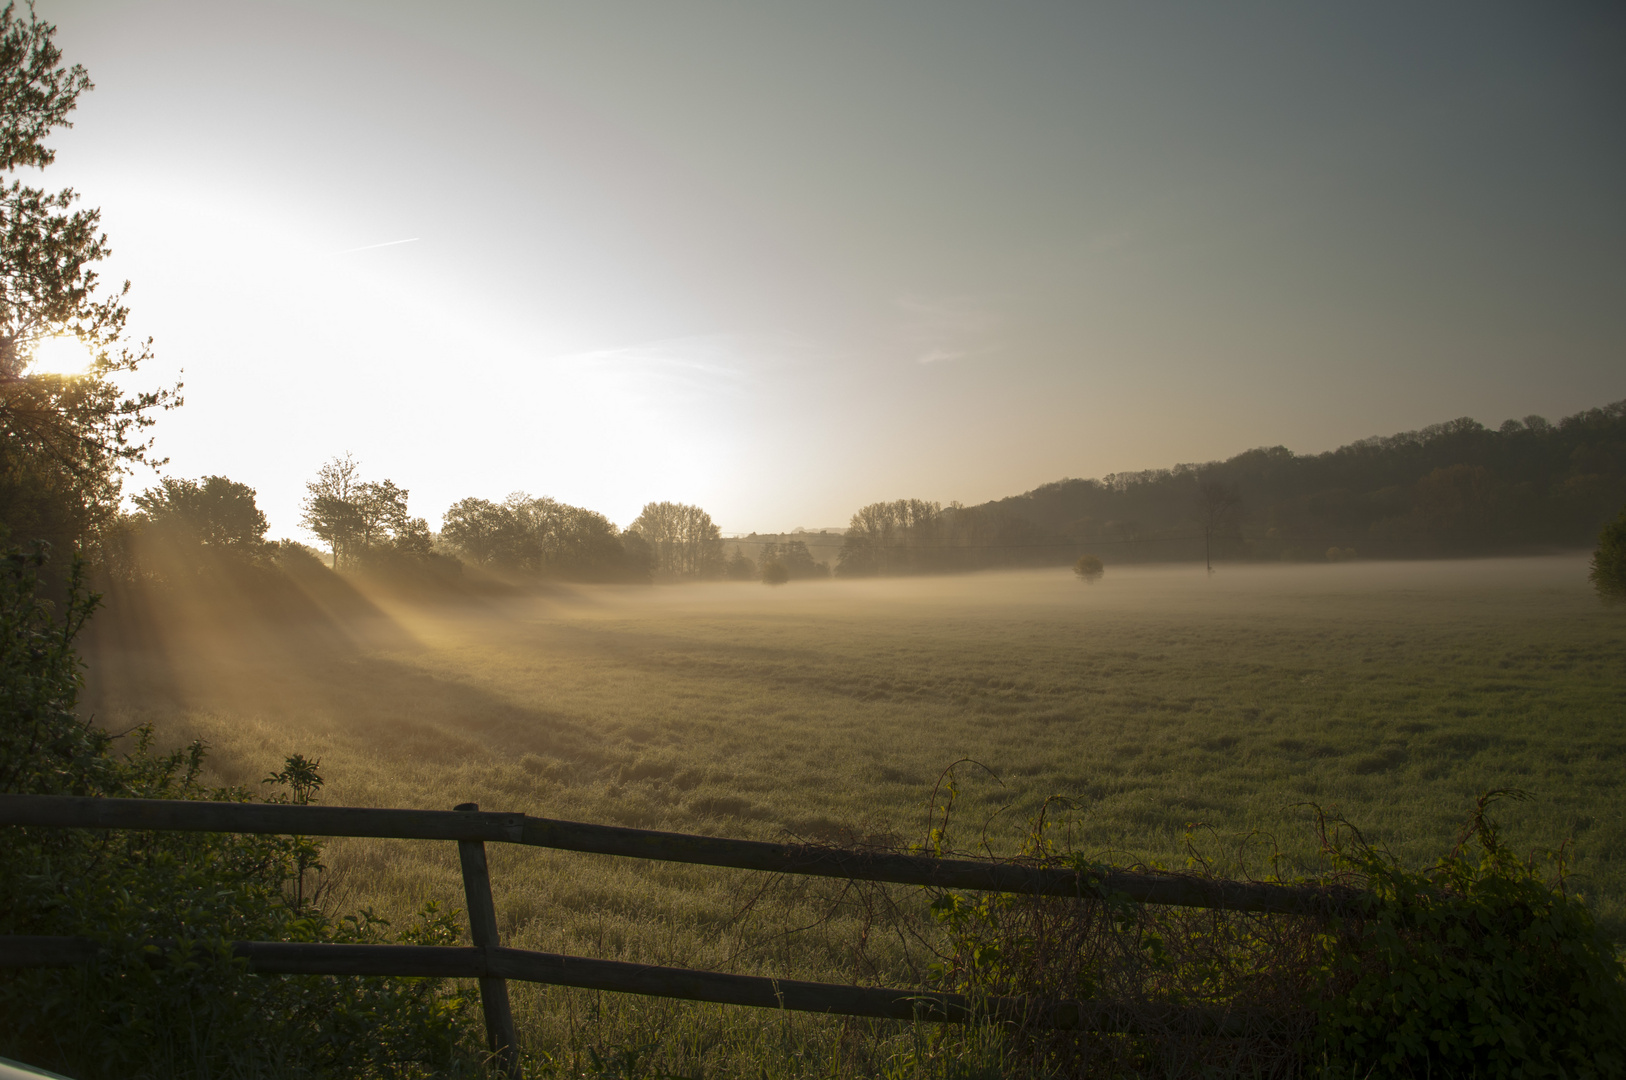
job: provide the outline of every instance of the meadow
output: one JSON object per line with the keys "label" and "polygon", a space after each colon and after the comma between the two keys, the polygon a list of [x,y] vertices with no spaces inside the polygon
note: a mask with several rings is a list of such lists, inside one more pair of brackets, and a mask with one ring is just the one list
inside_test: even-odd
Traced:
{"label": "meadow", "polygon": [[[1191,840],[1226,873],[1318,867],[1311,804],[1342,814],[1406,862],[1425,863],[1449,849],[1476,794],[1517,787],[1533,798],[1499,805],[1507,839],[1521,849],[1565,845],[1572,882],[1619,939],[1626,938],[1626,822],[1618,779],[1626,757],[1626,614],[1597,604],[1579,556],[1474,561],[1201,567],[1113,567],[1093,586],[1060,569],[856,582],[559,587],[536,595],[434,603],[371,592],[372,614],[292,621],[251,617],[227,595],[195,595],[105,611],[86,635],[87,709],[115,731],[150,722],[165,745],[203,738],[219,781],[254,785],[293,752],[321,758],[326,804],[443,808],[473,800],[486,809],[733,836],[912,842],[926,835],[935,784],[957,760],[956,848],[1007,855],[1050,795],[1074,847],[1115,862],[1185,867]],[[859,915],[819,919],[835,888],[769,890],[745,873],[570,854],[492,849],[498,916],[511,943],[556,951],[813,978],[852,978]],[[824,1020],[770,1021],[722,1009],[527,989],[517,996],[522,1033],[573,1068],[631,1074],[643,1068],[729,1070],[728,1061],[827,1061],[835,1043],[911,1038]],[[337,840],[328,846],[327,900],[400,919],[428,898],[462,907],[452,845]],[[896,978],[909,957],[876,950]]]}

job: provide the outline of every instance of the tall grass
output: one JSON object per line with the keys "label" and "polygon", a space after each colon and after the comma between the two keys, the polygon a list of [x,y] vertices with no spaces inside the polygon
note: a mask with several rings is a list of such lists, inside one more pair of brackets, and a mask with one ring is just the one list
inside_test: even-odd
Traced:
{"label": "tall grass", "polygon": [[[1382,566],[1373,564],[1180,571],[1125,568],[1084,589],[1066,570],[885,582],[572,589],[533,599],[433,606],[370,596],[378,614],[270,624],[216,598],[134,598],[100,616],[87,643],[93,707],[110,728],[150,721],[168,741],[205,738],[221,783],[257,781],[293,750],[324,760],[327,803],[443,807],[465,802],[553,816],[744,836],[908,840],[925,836],[931,786],[946,763],[969,756],[990,767],[963,776],[959,806],[971,849],[1012,856],[1050,795],[1076,799],[1072,846],[1093,858],[1183,868],[1190,824],[1204,823],[1216,874],[1254,867],[1279,851],[1285,873],[1317,865],[1320,848],[1306,802],[1337,809],[1409,865],[1425,865],[1454,842],[1464,807],[1486,789],[1520,786],[1537,797],[1505,814],[1505,841],[1514,848],[1572,840],[1574,885],[1617,937],[1626,923],[1626,817],[1616,776],[1625,754],[1626,623],[1590,597],[1582,558]],[[793,977],[884,980],[918,974],[900,938],[815,887],[760,898],[761,879],[748,873],[493,847],[493,881],[505,940],[521,947]],[[1004,1036],[661,1003],[565,990],[524,988],[515,993],[524,1038],[562,1071],[631,1075],[950,1075],[1015,1053]],[[429,899],[462,906],[453,847],[358,839],[329,846],[330,894],[400,919]]]}

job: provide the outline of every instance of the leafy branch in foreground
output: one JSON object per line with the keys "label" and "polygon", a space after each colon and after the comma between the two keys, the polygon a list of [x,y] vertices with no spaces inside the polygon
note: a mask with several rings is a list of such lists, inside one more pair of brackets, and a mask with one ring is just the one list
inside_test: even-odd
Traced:
{"label": "leafy branch in foreground", "polygon": [[[151,358],[151,341],[132,345],[126,340],[128,282],[114,292],[103,291],[95,266],[111,254],[97,209],[75,208],[78,196],[71,188],[51,193],[13,178],[0,181],[0,521],[15,537],[51,539],[63,547],[91,536],[116,513],[122,475],[137,463],[163,464],[151,459],[150,428],[157,412],[180,405],[180,383],[171,388],[127,394],[113,381]],[[43,140],[55,130],[72,126],[67,117],[93,85],[81,65],[63,66],[54,26],[37,18],[31,5],[23,16],[9,3],[0,12],[0,172],[50,166],[56,154]],[[72,338],[87,350],[90,368],[81,374],[64,375],[30,371],[39,344],[52,337]]]}

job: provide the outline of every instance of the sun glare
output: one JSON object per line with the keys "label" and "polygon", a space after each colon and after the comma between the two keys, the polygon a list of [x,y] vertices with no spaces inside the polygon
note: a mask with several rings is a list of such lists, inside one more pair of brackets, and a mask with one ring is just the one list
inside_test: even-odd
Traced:
{"label": "sun glare", "polygon": [[94,361],[89,349],[77,339],[69,336],[54,336],[42,339],[36,346],[27,371],[31,374],[49,374],[65,376],[74,376],[86,374]]}

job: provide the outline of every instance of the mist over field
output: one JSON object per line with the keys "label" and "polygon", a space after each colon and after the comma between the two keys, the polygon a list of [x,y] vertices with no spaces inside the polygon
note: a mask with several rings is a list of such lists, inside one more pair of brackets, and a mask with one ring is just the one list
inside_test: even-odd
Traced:
{"label": "mist over field", "polygon": [[[1615,777],[1626,740],[1618,728],[1626,628],[1590,595],[1583,558],[1571,557],[1291,566],[1115,567],[1093,586],[1060,569],[864,581],[808,581],[777,589],[725,582],[664,589],[630,586],[557,586],[536,595],[423,603],[381,589],[275,619],[245,619],[240,604],[213,588],[111,606],[88,631],[89,707],[111,729],[152,722],[167,744],[204,738],[221,779],[252,783],[292,751],[323,759],[330,803],[444,808],[470,800],[489,808],[675,830],[768,837],[919,836],[934,781],[960,757],[982,763],[964,776],[975,819],[1004,807],[985,832],[995,850],[1007,849],[1048,795],[1078,799],[1075,828],[1086,848],[1180,867],[1187,823],[1211,825],[1227,849],[1256,829],[1313,863],[1306,802],[1341,811],[1405,857],[1420,858],[1451,841],[1474,797],[1490,788],[1525,787],[1537,797],[1506,815],[1511,834],[1532,845],[1572,841],[1577,879],[1612,924],[1626,911],[1625,822]],[[373,887],[414,894],[412,861],[382,870]]]}

